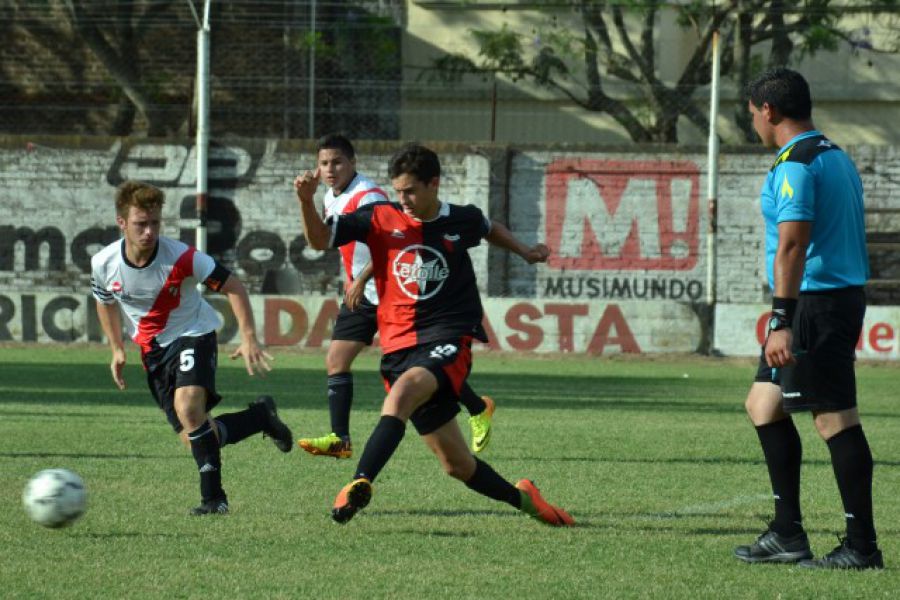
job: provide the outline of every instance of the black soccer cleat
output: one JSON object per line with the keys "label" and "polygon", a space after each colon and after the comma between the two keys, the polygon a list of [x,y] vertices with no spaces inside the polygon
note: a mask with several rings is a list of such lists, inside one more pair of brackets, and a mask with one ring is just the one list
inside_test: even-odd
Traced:
{"label": "black soccer cleat", "polygon": [[222,498],[203,502],[198,506],[190,510],[190,515],[195,516],[200,516],[213,514],[220,515],[226,515],[229,513],[229,509],[227,499]]}
{"label": "black soccer cleat", "polygon": [[264,395],[258,397],[252,406],[258,406],[263,412],[265,423],[263,430],[263,436],[271,438],[276,447],[282,452],[286,453],[291,451],[293,447],[293,436],[291,431],[283,421],[279,418],[274,399],[270,396]]}
{"label": "black soccer cleat", "polygon": [[804,560],[808,560],[813,558],[808,538],[805,532],[789,537],[782,536],[770,529],[759,536],[753,544],[735,547],[734,556],[738,559],[748,563],[794,563]]}
{"label": "black soccer cleat", "polygon": [[884,568],[882,552],[878,549],[868,555],[864,555],[850,546],[848,539],[840,539],[840,545],[820,559],[816,560],[802,560],[797,566],[813,569],[848,569],[859,570]]}

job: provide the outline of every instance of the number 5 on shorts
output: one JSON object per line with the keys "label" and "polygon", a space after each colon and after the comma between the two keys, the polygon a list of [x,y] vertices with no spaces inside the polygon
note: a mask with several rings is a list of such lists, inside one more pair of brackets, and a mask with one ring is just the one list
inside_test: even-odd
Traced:
{"label": "number 5 on shorts", "polygon": [[194,349],[186,349],[181,352],[180,357],[180,371],[185,372],[190,371],[194,366],[195,362],[194,353]]}

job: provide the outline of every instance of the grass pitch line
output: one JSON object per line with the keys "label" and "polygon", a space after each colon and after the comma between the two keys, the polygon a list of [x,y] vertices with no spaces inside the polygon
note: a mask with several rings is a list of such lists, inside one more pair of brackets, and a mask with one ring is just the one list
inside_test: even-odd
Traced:
{"label": "grass pitch line", "polygon": [[703,503],[686,506],[674,510],[648,515],[651,518],[660,519],[717,514],[733,507],[756,503],[764,500],[771,501],[773,495],[759,493],[758,494],[742,495],[720,501]]}

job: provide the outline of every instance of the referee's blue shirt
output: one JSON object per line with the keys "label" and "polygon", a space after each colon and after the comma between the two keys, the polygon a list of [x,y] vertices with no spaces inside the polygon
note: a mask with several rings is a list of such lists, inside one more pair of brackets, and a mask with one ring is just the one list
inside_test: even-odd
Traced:
{"label": "referee's blue shirt", "polygon": [[854,164],[847,154],[814,129],[794,137],[779,150],[775,164],[769,172],[761,193],[761,208],[766,228],[766,262],[769,285],[774,291],[774,261],[778,245],[778,224],[787,221],[812,221],[810,242],[800,291],[816,291],[864,285],[870,274],[865,238],[864,206],[861,180]]}

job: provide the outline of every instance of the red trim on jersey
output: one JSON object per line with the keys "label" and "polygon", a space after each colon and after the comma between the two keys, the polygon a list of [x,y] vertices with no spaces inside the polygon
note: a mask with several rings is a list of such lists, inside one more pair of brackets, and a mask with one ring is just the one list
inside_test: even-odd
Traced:
{"label": "red trim on jersey", "polygon": [[[353,282],[353,272],[352,274],[353,260],[357,242],[353,241],[338,248],[341,254],[346,276],[347,283]],[[388,198],[387,194],[378,187],[360,191],[354,194],[343,208],[340,214],[346,214],[355,211],[363,197],[370,193],[381,195],[386,201]]]}
{"label": "red trim on jersey", "polygon": [[[145,316],[140,319],[133,340],[142,348],[142,354],[150,351],[152,342],[156,335],[163,331],[167,323],[170,313],[179,306],[181,298],[181,288],[182,282],[193,274],[193,259],[196,249],[190,246],[175,262],[166,280],[163,284],[151,308]],[[169,291],[174,289],[174,293]]]}
{"label": "red trim on jersey", "polygon": [[403,249],[413,245],[423,243],[423,223],[408,216],[393,205],[382,205],[373,211],[372,226],[366,242],[371,251],[379,303],[377,314],[379,334],[383,354],[418,345],[418,337],[416,329],[416,301],[401,290],[392,269],[394,260]]}

